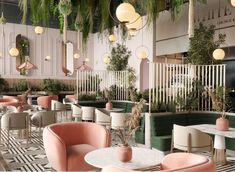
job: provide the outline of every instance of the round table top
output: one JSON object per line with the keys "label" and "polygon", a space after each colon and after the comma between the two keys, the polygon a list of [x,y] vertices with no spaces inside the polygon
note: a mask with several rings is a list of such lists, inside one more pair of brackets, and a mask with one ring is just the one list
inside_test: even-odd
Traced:
{"label": "round table top", "polygon": [[137,147],[132,147],[132,157],[131,161],[125,163],[120,161],[117,156],[117,151],[118,147],[110,147],[108,148],[104,148],[98,149],[88,153],[85,157],[85,161],[91,165],[96,167],[99,168],[103,168],[106,166],[112,165],[115,166],[127,169],[138,169],[150,167],[156,165],[160,163],[163,157],[164,156],[154,150],[145,148]]}
{"label": "round table top", "polygon": [[105,108],[103,109],[109,112],[123,112],[125,110],[121,108],[113,108],[109,110],[108,110]]}

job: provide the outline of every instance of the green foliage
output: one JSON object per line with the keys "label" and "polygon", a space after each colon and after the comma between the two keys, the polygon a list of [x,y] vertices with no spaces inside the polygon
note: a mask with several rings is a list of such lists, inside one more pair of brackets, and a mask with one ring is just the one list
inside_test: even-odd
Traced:
{"label": "green foliage", "polygon": [[15,86],[15,91],[24,91],[28,90],[28,88],[29,84],[27,80],[23,79],[20,80],[19,79]]}
{"label": "green foliage", "polygon": [[215,30],[215,26],[213,25],[207,27],[200,23],[198,28],[195,29],[194,37],[190,38],[190,47],[188,53],[188,58],[186,59],[186,63],[189,63],[199,65],[208,64],[212,64],[216,63],[212,55],[214,50],[220,46],[221,44],[225,42],[225,39],[226,35],[224,34],[219,34],[219,39],[216,41],[214,41]]}
{"label": "green foliage", "polygon": [[49,79],[45,79],[44,78],[43,83],[41,87],[41,91],[42,90],[47,92],[47,94],[52,95],[58,95],[59,91],[61,91],[61,85],[59,81],[57,80]]}
{"label": "green foliage", "polygon": [[176,99],[177,105],[178,105],[183,109],[188,111],[190,112],[194,109],[198,107],[199,101],[199,96],[197,95],[202,95],[203,91],[204,91],[204,87],[201,82],[202,81],[196,80],[195,79],[192,83],[192,90],[185,96],[187,97],[180,95],[180,93],[179,92]]}
{"label": "green foliage", "polygon": [[132,102],[139,102],[142,97],[142,94],[141,93],[137,91],[137,89],[133,87],[129,87],[129,97]]}
{"label": "green foliage", "polygon": [[166,112],[167,111],[166,104],[162,102],[152,102],[151,105],[151,112]]}
{"label": "green foliage", "polygon": [[131,51],[129,51],[127,47],[124,45],[119,44],[117,43],[116,47],[113,47],[111,51],[111,54],[110,63],[107,67],[107,70],[114,71],[119,71],[126,70],[128,66],[128,60],[131,55]]}
{"label": "green foliage", "polygon": [[78,96],[78,100],[81,101],[95,101],[96,99],[96,94],[82,94]]}
{"label": "green foliage", "polygon": [[3,14],[3,11],[0,18],[0,25],[2,25],[6,24],[7,21]]}
{"label": "green foliage", "polygon": [[110,102],[113,100],[115,92],[113,91],[115,91],[113,87],[111,85],[107,90],[107,87],[104,91],[104,96],[107,101]]}
{"label": "green foliage", "polygon": [[62,13],[64,15],[69,15],[72,11],[72,7],[71,0],[60,0],[59,3],[58,7],[61,14]]}
{"label": "green foliage", "polygon": [[6,80],[0,76],[0,93],[3,91],[7,90],[8,88],[9,90],[9,86]]}
{"label": "green foliage", "polygon": [[21,11],[23,11],[22,22],[24,25],[26,23],[28,8],[28,0],[20,0],[18,5]]}

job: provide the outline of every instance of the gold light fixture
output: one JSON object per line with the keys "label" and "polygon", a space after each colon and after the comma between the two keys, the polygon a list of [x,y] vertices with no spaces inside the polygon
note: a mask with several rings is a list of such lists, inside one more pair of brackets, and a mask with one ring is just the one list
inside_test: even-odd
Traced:
{"label": "gold light fixture", "polygon": [[213,52],[213,56],[215,60],[223,60],[225,56],[225,53],[223,49],[219,48],[215,49]]}
{"label": "gold light fixture", "polygon": [[116,12],[116,16],[118,20],[122,23],[130,23],[132,20],[133,22],[133,20],[135,16],[135,8],[129,3],[122,3],[117,7]]}
{"label": "gold light fixture", "polygon": [[34,30],[37,35],[41,35],[44,31],[43,27],[39,26],[36,26]]}
{"label": "gold light fixture", "polygon": [[234,8],[235,6],[235,0],[231,0],[231,4]]}
{"label": "gold light fixture", "polygon": [[15,57],[19,55],[19,50],[17,48],[13,47],[11,48],[10,48],[9,52],[10,56]]}
{"label": "gold light fixture", "polygon": [[79,59],[80,58],[80,54],[79,53],[75,53],[74,55],[74,59]]}
{"label": "gold light fixture", "polygon": [[50,61],[51,60],[51,56],[49,55],[48,54],[45,58],[45,61]]}

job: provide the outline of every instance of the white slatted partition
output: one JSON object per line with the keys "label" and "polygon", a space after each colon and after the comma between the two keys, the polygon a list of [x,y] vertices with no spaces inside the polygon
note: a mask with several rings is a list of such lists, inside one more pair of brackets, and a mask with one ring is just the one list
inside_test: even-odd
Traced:
{"label": "white slatted partition", "polygon": [[[218,65],[199,65],[177,64],[155,63],[150,63],[149,83],[150,87],[150,102],[160,102],[167,103],[171,101],[176,101],[178,93],[181,97],[186,98],[187,96],[195,87],[193,87],[193,80],[197,80],[201,81],[202,85],[210,88],[215,89],[220,86],[226,87],[225,86],[226,65],[222,64]],[[211,103],[209,96],[208,99],[200,99],[197,110],[211,110],[212,106]],[[201,95],[194,95],[200,98],[203,96]],[[182,110],[181,107],[178,107],[178,110]]]}
{"label": "white slatted partition", "polygon": [[106,88],[108,88],[111,86],[115,85],[117,89],[115,89],[115,96],[114,100],[128,100],[128,95],[129,97],[128,90],[129,85],[128,76],[128,71],[77,71],[77,94],[96,94],[99,92],[97,91],[102,91]]}

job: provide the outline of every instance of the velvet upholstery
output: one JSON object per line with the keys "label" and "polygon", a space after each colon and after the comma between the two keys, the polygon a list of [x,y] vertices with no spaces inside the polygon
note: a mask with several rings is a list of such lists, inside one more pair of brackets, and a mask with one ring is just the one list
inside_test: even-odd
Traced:
{"label": "velvet upholstery", "polygon": [[18,107],[20,104],[19,100],[14,98],[0,98],[0,105],[8,105]]}
{"label": "velvet upholstery", "polygon": [[37,98],[37,104],[43,108],[47,109],[48,110],[52,109],[51,108],[51,100],[58,100],[58,96],[57,95],[53,95],[51,96],[41,96]]}
{"label": "velvet upholstery", "polygon": [[[209,159],[203,156],[190,153],[173,153],[165,156],[160,164],[160,171],[165,172],[216,172],[216,167],[214,163]],[[121,168],[109,166],[110,167],[107,167],[103,168],[102,172],[138,172],[134,170],[129,170]]]}
{"label": "velvet upholstery", "polygon": [[87,153],[95,149],[106,147],[109,147],[111,144],[111,137],[109,131],[102,126],[94,123],[84,122],[69,122],[63,123],[53,124],[46,127],[43,132],[43,141],[46,154],[49,162],[53,169],[57,171],[82,171],[91,170],[94,168],[85,162],[84,157]]}

